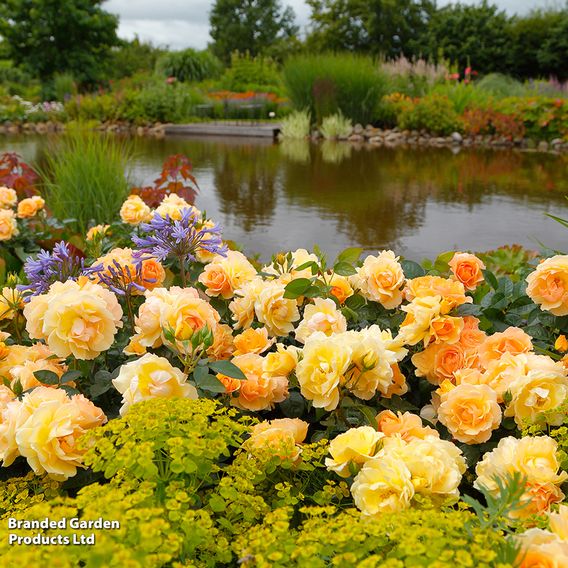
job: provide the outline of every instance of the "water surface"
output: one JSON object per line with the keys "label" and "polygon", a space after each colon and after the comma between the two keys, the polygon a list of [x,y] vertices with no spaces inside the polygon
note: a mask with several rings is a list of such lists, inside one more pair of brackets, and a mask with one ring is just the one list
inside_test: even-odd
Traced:
{"label": "water surface", "polygon": [[[134,140],[137,154],[132,174],[138,183],[147,184],[156,178],[164,159],[171,154],[182,153],[191,158],[201,191],[195,204],[223,225],[225,237],[242,244],[248,254],[259,253],[264,260],[277,251],[318,245],[332,256],[347,246],[361,246],[368,252],[389,248],[408,258],[419,260],[452,249],[484,251],[506,244],[518,243],[536,249],[542,244],[558,250],[568,250],[568,230],[546,217],[546,212],[568,218],[568,156],[506,150],[450,149],[356,148],[347,143],[326,143],[315,146],[301,140],[279,144],[263,140],[172,137],[160,140],[141,138]],[[16,151],[32,162],[40,160],[48,139],[35,136],[2,136],[0,140],[0,150]]]}

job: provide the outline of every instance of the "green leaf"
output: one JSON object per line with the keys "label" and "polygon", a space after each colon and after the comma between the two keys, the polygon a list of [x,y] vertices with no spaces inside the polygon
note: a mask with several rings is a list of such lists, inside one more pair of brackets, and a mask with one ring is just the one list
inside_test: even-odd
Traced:
{"label": "green leaf", "polygon": [[349,297],[345,300],[345,305],[352,310],[357,310],[362,307],[366,304],[366,300],[360,295],[356,294]]}
{"label": "green leaf", "polygon": [[193,377],[196,383],[202,381],[206,378],[205,377],[209,375],[209,368],[206,366],[199,366],[199,365],[194,369],[193,373]]}
{"label": "green leaf", "polygon": [[64,384],[76,381],[77,380],[82,377],[82,372],[77,370],[71,370],[63,374],[60,380],[60,384]]}
{"label": "green leaf", "polygon": [[78,390],[69,386],[70,385],[61,385],[61,387],[60,388],[66,392],[68,396],[72,396],[75,395],[80,394]]}
{"label": "green leaf", "polygon": [[226,389],[225,385],[214,376],[210,374],[208,374],[198,380],[194,377],[196,384],[200,389],[211,392],[216,393],[225,393]]}
{"label": "green leaf", "polygon": [[296,390],[291,390],[288,398],[278,405],[285,416],[289,418],[301,418],[306,410],[306,404],[305,400],[301,394]]}
{"label": "green leaf", "polygon": [[485,279],[491,287],[496,291],[499,287],[499,283],[497,279],[493,273],[489,270],[485,269],[482,271],[485,278]]}
{"label": "green leaf", "polygon": [[285,288],[284,298],[291,299],[295,299],[301,296],[311,287],[312,283],[311,279],[304,278],[300,278],[291,281]]}
{"label": "green leaf", "polygon": [[310,298],[321,297],[323,294],[323,289],[317,286],[310,286],[303,294],[306,298]]}
{"label": "green leaf", "polygon": [[39,382],[45,385],[59,385],[59,378],[57,374],[51,371],[47,370],[41,370],[33,372],[35,377]]}
{"label": "green leaf", "polygon": [[338,263],[343,262],[353,264],[357,262],[363,251],[363,248],[357,247],[352,247],[344,250],[338,255],[337,259]]}
{"label": "green leaf", "polygon": [[209,368],[215,372],[215,373],[219,373],[228,377],[234,378],[242,380],[246,380],[246,377],[242,371],[236,365],[229,361],[223,360],[212,362],[208,363]]}
{"label": "green leaf", "polygon": [[404,273],[407,279],[411,279],[423,276],[426,274],[425,270],[417,263],[413,261],[409,260],[404,260],[400,262]]}
{"label": "green leaf", "polygon": [[295,271],[301,271],[310,268],[316,267],[316,272],[319,267],[315,261],[308,261],[294,268]]}
{"label": "green leaf", "polygon": [[225,501],[221,496],[217,495],[213,495],[209,501],[209,505],[212,511],[216,513],[224,511],[226,507],[226,503]]}
{"label": "green leaf", "polygon": [[334,272],[340,275],[344,276],[348,276],[356,274],[356,270],[353,265],[345,261],[340,261],[335,264],[333,268]]}

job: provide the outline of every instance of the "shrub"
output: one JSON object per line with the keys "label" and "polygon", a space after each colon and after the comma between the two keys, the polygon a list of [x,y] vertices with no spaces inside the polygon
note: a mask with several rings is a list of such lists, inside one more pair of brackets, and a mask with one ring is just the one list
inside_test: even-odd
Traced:
{"label": "shrub", "polygon": [[335,139],[349,136],[351,134],[353,126],[350,120],[344,117],[341,113],[336,113],[338,114],[331,115],[324,118],[320,130],[325,139]]}
{"label": "shrub", "polygon": [[339,112],[351,120],[365,124],[376,119],[379,101],[387,91],[388,79],[371,58],[348,54],[330,55],[305,55],[289,59],[284,67],[283,74],[288,95],[296,109],[309,109],[319,125],[325,116]]}
{"label": "shrub", "polygon": [[208,79],[216,78],[221,74],[222,68],[222,64],[213,54],[206,50],[200,51],[190,48],[181,51],[169,52],[163,55],[157,62],[156,67],[157,71],[165,77],[175,77],[178,81],[185,82],[199,82]]}
{"label": "shrub", "polygon": [[282,81],[278,65],[270,58],[259,56],[254,57],[249,54],[241,54],[236,52],[231,55],[231,64],[219,81],[220,85],[225,89],[236,92],[255,91],[259,92],[264,91],[280,94],[282,90]]}
{"label": "shrub", "polygon": [[460,121],[453,104],[447,97],[437,94],[431,94],[421,99],[400,105],[397,115],[398,120],[398,124],[401,129],[418,130],[424,129],[430,132],[442,135],[446,135],[461,128]]}
{"label": "shrub", "polygon": [[486,107],[492,102],[492,98],[488,92],[478,89],[475,84],[462,82],[455,83],[446,83],[436,86],[432,93],[437,95],[446,97],[451,102],[456,113],[461,114],[468,108],[473,108]]}
{"label": "shrub", "polygon": [[496,98],[500,99],[512,96],[523,96],[525,89],[522,83],[515,79],[506,75],[499,73],[492,73],[487,75],[477,82],[475,83],[475,87],[479,90],[483,91]]}
{"label": "shrub", "polygon": [[281,126],[280,136],[285,139],[302,139],[310,135],[311,117],[309,111],[294,111],[282,121]]}
{"label": "shrub", "polygon": [[74,219],[73,225],[76,230],[85,232],[90,221],[97,223],[109,223],[113,221],[129,191],[128,172],[132,153],[129,143],[104,135],[76,131],[69,133],[59,144],[53,144],[46,154],[46,165],[41,174],[51,209],[60,219]]}

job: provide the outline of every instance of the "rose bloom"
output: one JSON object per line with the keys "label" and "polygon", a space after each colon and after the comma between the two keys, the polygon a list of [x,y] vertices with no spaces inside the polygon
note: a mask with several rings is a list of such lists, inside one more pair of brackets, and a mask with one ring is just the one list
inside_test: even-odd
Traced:
{"label": "rose bloom", "polygon": [[431,340],[435,343],[456,343],[460,338],[464,325],[463,318],[459,317],[445,316],[440,316],[433,319],[430,324],[430,332]]}
{"label": "rose bloom", "polygon": [[[530,503],[534,500],[534,495],[531,496],[531,487],[539,486],[546,487],[549,483],[557,487],[553,490],[547,489],[549,503],[562,501],[564,496],[562,491],[558,491],[559,487],[568,477],[566,472],[558,472],[560,467],[557,452],[557,442],[548,436],[540,436],[534,437],[526,436],[520,439],[510,436],[500,440],[498,446],[490,452],[486,453],[476,467],[477,478],[474,484],[476,488],[484,487],[496,496],[500,492],[494,476],[504,479],[508,475],[518,472],[526,478],[527,488],[524,499]],[[526,517],[533,513],[532,507],[528,506],[519,511],[517,516]]]}
{"label": "rose bloom", "polygon": [[385,398],[392,398],[392,396],[402,396],[408,392],[408,385],[406,381],[406,377],[402,373],[398,364],[391,364],[392,374],[392,381],[391,385],[387,388],[386,392],[382,393]]}
{"label": "rose bloom", "polygon": [[531,337],[521,329],[516,327],[508,327],[505,331],[497,333],[487,337],[483,343],[479,347],[479,352],[480,362],[485,369],[492,361],[497,360],[506,352],[510,353],[514,355],[531,351],[533,347]]}
{"label": "rose bloom", "polygon": [[347,298],[353,295],[353,290],[347,278],[338,274],[334,273],[329,281],[329,284],[331,287],[330,293],[337,299],[340,304],[344,304]]}
{"label": "rose bloom", "polygon": [[[205,249],[203,246],[199,246],[195,252],[195,256],[198,262],[205,264],[212,262],[217,255],[215,253]],[[211,220],[203,220],[203,218],[197,226],[198,229],[205,228],[212,229],[216,227],[216,223]],[[215,238],[212,233],[208,233],[203,236],[201,241],[201,245],[205,244],[211,239]],[[197,213],[198,217],[201,217],[201,212],[194,207],[192,207],[192,210]]]}
{"label": "rose bloom", "polygon": [[357,274],[351,277],[351,283],[354,287],[358,288],[363,296],[369,300],[378,302],[387,309],[393,309],[400,305],[403,297],[402,290],[405,280],[404,274],[398,258],[392,251],[381,251],[378,256],[370,256],[366,257],[361,267],[357,269]]}
{"label": "rose bloom", "polygon": [[394,456],[386,455],[380,459],[374,459],[366,461],[361,470],[357,475],[351,487],[351,491],[355,504],[364,516],[376,517],[385,512],[395,512],[403,510],[409,507],[415,491],[410,471],[403,461]]}
{"label": "rose bloom", "polygon": [[441,314],[447,314],[453,309],[465,303],[471,303],[473,300],[465,295],[465,290],[464,286],[461,282],[438,276],[422,276],[407,281],[404,291],[405,298],[410,302],[417,298],[424,298],[430,296],[440,296]]}
{"label": "rose bloom", "polygon": [[16,219],[14,212],[10,209],[0,209],[0,241],[6,241],[19,234]]}
{"label": "rose bloom", "polygon": [[563,316],[568,314],[568,255],[559,255],[546,259],[537,266],[536,270],[529,274],[526,280],[528,284],[527,291],[527,295],[538,305],[544,310],[548,311],[557,316]]}
{"label": "rose bloom", "polygon": [[296,375],[300,386],[302,397],[312,401],[313,406],[317,408],[324,408],[329,411],[334,410],[339,402],[339,390],[341,385],[345,383],[345,375],[351,363],[351,349],[341,337],[335,336],[326,337],[323,333],[315,333],[307,341],[303,350],[303,357],[296,367]]}
{"label": "rose bloom", "polygon": [[484,278],[482,271],[485,267],[485,264],[475,255],[467,253],[455,253],[451,260],[448,263],[455,279],[463,284],[467,290],[475,290],[480,283],[483,282]]}
{"label": "rose bloom", "polygon": [[167,216],[174,220],[180,220],[184,209],[191,209],[199,218],[201,215],[200,211],[174,192],[166,195],[158,207],[156,208],[155,213],[164,218]]}
{"label": "rose bloom", "polygon": [[[242,409],[253,411],[268,410],[273,408],[275,403],[283,402],[288,397],[288,379],[283,376],[277,376],[269,377],[263,373],[263,358],[257,354],[251,353],[238,356],[231,361],[246,375],[246,380],[240,381],[240,387],[235,392],[238,396],[231,397],[230,401],[232,405]],[[218,378],[223,382],[222,378],[218,374]],[[235,386],[231,383],[231,387]]]}
{"label": "rose bloom", "polygon": [[432,436],[439,437],[438,431],[428,426],[423,426],[422,419],[417,415],[407,412],[403,413],[399,412],[395,413],[390,410],[384,410],[378,414],[376,418],[379,430],[387,437],[399,435],[405,441],[409,441],[413,439],[423,439],[428,436]]}
{"label": "rose bloom", "polygon": [[[165,279],[165,271],[161,263],[157,260],[153,258],[146,258],[140,262],[133,257],[134,251],[129,248],[115,248],[105,255],[97,259],[94,264],[102,266],[107,276],[111,275],[110,269],[119,270],[115,263],[118,263],[123,274],[126,282],[134,282],[148,290],[160,287],[163,283]],[[137,294],[141,293],[133,287],[133,293]],[[141,268],[137,269],[138,261]]]}
{"label": "rose bloom", "polygon": [[308,423],[299,419],[282,418],[264,422],[256,425],[252,428],[251,435],[245,444],[246,448],[253,453],[256,451],[267,448],[271,450],[282,459],[290,459],[294,461],[299,458],[301,451],[299,446],[305,439],[307,435]]}
{"label": "rose bloom", "polygon": [[254,303],[254,308],[258,321],[266,326],[270,336],[287,336],[294,328],[293,322],[298,321],[300,318],[296,300],[284,298],[284,286],[277,282],[266,282],[261,290]]}
{"label": "rose bloom", "polygon": [[344,332],[347,328],[347,322],[342,313],[338,310],[335,302],[330,299],[315,298],[314,303],[306,306],[303,317],[295,333],[296,340],[304,344],[308,337],[317,331],[322,332],[327,335]]}
{"label": "rose bloom", "polygon": [[485,340],[486,336],[485,332],[479,330],[479,319],[473,316],[463,316],[463,321],[464,325],[461,331],[459,342],[466,348],[476,348]]}
{"label": "rose bloom", "polygon": [[152,217],[152,211],[144,201],[138,195],[130,195],[121,206],[120,213],[121,220],[125,223],[132,225],[139,225],[140,223],[149,221]]}
{"label": "rose bloom", "polygon": [[555,350],[559,351],[561,353],[565,353],[568,349],[568,340],[564,334],[558,336],[555,342],[554,346]]}
{"label": "rose bloom", "polygon": [[557,512],[549,512],[549,522],[550,530],[560,539],[564,541],[568,542],[568,505],[561,504],[559,507]]}
{"label": "rose bloom", "polygon": [[45,202],[43,198],[39,196],[32,196],[32,197],[24,199],[18,203],[17,212],[17,217],[22,219],[27,218],[31,218],[35,217],[38,212],[44,208]]}
{"label": "rose bloom", "polygon": [[319,262],[317,257],[314,253],[309,253],[306,249],[300,248],[295,251],[291,252],[291,261],[289,266],[286,261],[286,254],[280,252],[277,256],[278,269],[272,264],[266,265],[262,268],[262,272],[276,276],[283,273],[287,276],[287,283],[293,279],[300,278],[309,278],[312,276],[311,269],[309,268],[298,271],[296,268],[308,262]]}
{"label": "rose bloom", "polygon": [[85,432],[106,422],[106,417],[100,408],[81,395],[74,395],[71,399],[57,400],[50,394],[54,389],[39,387],[33,391],[36,397],[45,396],[45,400],[40,401],[25,421],[17,426],[15,438],[20,454],[25,457],[36,474],[46,473],[53,479],[64,480],[75,475],[78,467],[82,467],[82,457],[83,451],[78,448],[77,441]]}
{"label": "rose bloom", "polygon": [[5,287],[0,291],[0,321],[14,318],[18,311],[24,307],[24,305],[22,293],[15,288]]}
{"label": "rose bloom", "polygon": [[207,266],[198,278],[199,282],[205,286],[207,296],[216,297],[220,296],[225,299],[229,299],[234,296],[235,290],[240,289],[243,285],[252,280],[257,275],[257,271],[244,255],[241,252],[228,250],[225,257],[217,254]]}
{"label": "rose bloom", "polygon": [[532,528],[519,535],[516,535],[515,539],[516,543],[520,545],[520,549],[516,565],[520,568],[568,568],[568,543],[560,539],[554,534],[542,529]]}
{"label": "rose bloom", "polygon": [[187,382],[187,377],[181,370],[173,366],[166,358],[147,353],[139,359],[132,361],[121,366],[118,376],[112,380],[114,387],[123,395],[120,414],[124,415],[133,404],[145,400],[157,398],[180,398],[197,399],[198,395],[195,387]]}
{"label": "rose bloom", "polygon": [[233,356],[234,352],[232,329],[231,327],[225,324],[217,324],[213,330],[213,343],[207,350],[207,355],[213,360],[228,360]]}
{"label": "rose bloom", "polygon": [[3,185],[0,189],[0,209],[7,209],[15,207],[17,203],[17,194],[15,190],[7,187]]}
{"label": "rose bloom", "polygon": [[[34,374],[37,371],[44,370],[53,372],[60,378],[67,370],[67,366],[64,359],[58,358],[43,344],[37,344],[29,349],[27,358],[19,364],[12,366],[9,372],[9,377],[13,386],[17,380],[24,391],[42,385],[36,378]],[[74,386],[74,383],[70,383],[69,386]]]}
{"label": "rose bloom", "polygon": [[384,435],[368,425],[356,428],[352,428],[334,438],[329,445],[329,452],[333,458],[326,458],[325,463],[327,469],[333,471],[342,477],[347,478],[355,474],[365,462],[373,458],[377,453],[380,448]]}
{"label": "rose bloom", "polygon": [[90,228],[87,232],[86,237],[86,241],[91,241],[100,236],[103,237],[106,235],[110,228],[110,225],[99,224]]}
{"label": "rose bloom", "polygon": [[400,309],[407,314],[401,325],[397,338],[400,343],[406,345],[415,345],[423,341],[425,346],[429,343],[432,336],[431,325],[433,320],[439,317],[442,309],[441,303],[441,296],[427,296],[423,297],[417,297]]}
{"label": "rose bloom", "polygon": [[453,344],[432,344],[422,351],[413,355],[411,360],[416,368],[416,376],[420,377],[424,377],[432,384],[437,385],[446,380],[454,381],[455,373],[460,370],[467,369],[476,368],[478,364],[476,350],[465,348],[459,343]]}
{"label": "rose bloom", "polygon": [[508,388],[511,395],[511,399],[505,411],[505,416],[513,416],[517,425],[521,428],[524,423],[533,423],[540,413],[547,412],[547,423],[557,426],[561,425],[565,416],[565,412],[550,413],[555,409],[559,408],[568,396],[568,372],[560,362],[556,362],[549,357],[530,354],[526,356],[517,356],[525,365],[524,373],[520,373],[509,383]]}
{"label": "rose bloom", "polygon": [[392,338],[390,331],[382,331],[376,324],[359,331],[351,331],[335,336],[338,342],[344,342],[351,348],[351,368],[346,377],[345,387],[351,391],[355,396],[364,400],[370,400],[377,391],[386,394],[393,383],[394,379],[393,365],[402,359],[406,353],[406,350],[391,350]]}
{"label": "rose bloom", "polygon": [[272,376],[283,376],[288,377],[295,369],[298,362],[298,348],[291,346],[287,347],[279,342],[276,346],[277,351],[269,353],[266,355],[263,361],[263,375]]}
{"label": "rose bloom", "polygon": [[413,486],[416,494],[421,494],[433,497],[444,503],[457,500],[459,496],[458,487],[467,468],[466,463],[461,451],[456,445],[437,436],[427,436],[423,439],[417,438],[412,439],[407,442],[398,437],[386,437],[382,450],[376,459],[381,460],[385,456],[391,456],[402,461],[410,471]]}
{"label": "rose bloom", "polygon": [[454,438],[468,444],[479,444],[489,440],[493,431],[500,426],[502,413],[498,403],[496,393],[486,385],[477,385],[462,383],[441,396],[441,403],[438,409],[438,420],[446,426]]}
{"label": "rose bloom", "polygon": [[246,329],[252,326],[255,316],[255,302],[257,298],[264,286],[264,281],[259,277],[255,277],[254,279],[246,283],[239,289],[234,292],[236,296],[228,306],[232,314],[232,318],[235,322],[234,329]]}
{"label": "rose bloom", "polygon": [[267,329],[263,327],[254,329],[250,328],[238,335],[234,337],[233,341],[235,348],[234,356],[250,353],[261,354],[272,346],[275,342],[275,338],[269,339]]}
{"label": "rose bloom", "polygon": [[483,374],[483,382],[487,384],[496,392],[498,402],[503,404],[505,393],[510,389],[510,384],[520,376],[525,376],[527,360],[525,354],[516,355],[506,352],[499,359],[491,361]]}
{"label": "rose bloom", "polygon": [[70,280],[64,283],[55,282],[47,293],[32,297],[23,310],[27,321],[26,328],[31,338],[45,340],[50,349],[59,357],[66,357],[72,355],[78,359],[87,360],[93,359],[111,347],[117,330],[122,326],[122,309],[114,294],[101,286],[82,277],[76,282]]}

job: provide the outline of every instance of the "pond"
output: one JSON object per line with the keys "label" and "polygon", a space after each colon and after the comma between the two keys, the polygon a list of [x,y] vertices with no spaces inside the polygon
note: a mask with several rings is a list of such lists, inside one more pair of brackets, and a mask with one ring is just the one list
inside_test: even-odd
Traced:
{"label": "pond", "polygon": [[[549,213],[568,218],[568,156],[506,150],[370,148],[356,148],[349,144],[327,142],[319,145],[297,140],[279,144],[257,139],[232,139],[171,137],[164,139],[137,138],[135,144],[137,157],[132,175],[137,183],[147,183],[155,179],[164,159],[171,154],[182,153],[191,158],[201,191],[195,204],[223,225],[225,237],[242,244],[246,252],[267,259],[276,251],[318,245],[331,256],[349,246],[361,246],[369,253],[386,248],[411,259],[420,260],[447,250],[485,251],[506,244],[518,243],[537,250],[541,245],[567,251],[568,230],[544,215]],[[15,151],[31,162],[41,160],[46,138],[28,136],[0,137],[0,151]]]}

